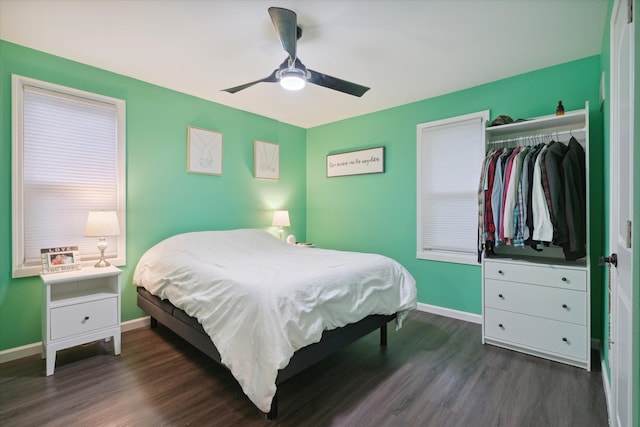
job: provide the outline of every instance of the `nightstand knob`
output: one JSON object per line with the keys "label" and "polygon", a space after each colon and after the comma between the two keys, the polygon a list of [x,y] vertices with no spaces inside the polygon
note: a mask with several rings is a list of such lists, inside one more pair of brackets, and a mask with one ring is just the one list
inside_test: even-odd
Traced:
{"label": "nightstand knob", "polygon": [[561,279],[563,282],[567,282],[569,280],[565,277],[561,277],[563,278]]}
{"label": "nightstand knob", "polygon": [[562,340],[564,342],[568,342],[568,339],[565,337],[563,337]]}
{"label": "nightstand knob", "polygon": [[504,329],[504,327],[502,323],[501,322],[498,326],[502,329]]}
{"label": "nightstand knob", "polygon": [[84,323],[89,320],[90,317],[89,316],[85,316],[82,322],[83,323]]}
{"label": "nightstand knob", "polygon": [[504,298],[503,294],[499,294],[499,296],[498,294],[499,298],[504,299]]}
{"label": "nightstand knob", "polygon": [[498,270],[498,273],[502,275],[505,273],[501,270]]}
{"label": "nightstand knob", "polygon": [[567,309],[568,309],[568,308],[567,304],[562,304],[562,308]]}

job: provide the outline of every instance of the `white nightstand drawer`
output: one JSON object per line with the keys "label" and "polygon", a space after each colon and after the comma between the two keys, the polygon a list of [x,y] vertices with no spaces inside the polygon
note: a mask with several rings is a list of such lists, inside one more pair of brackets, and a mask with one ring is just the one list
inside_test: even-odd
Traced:
{"label": "white nightstand drawer", "polygon": [[104,299],[66,306],[51,309],[50,339],[54,340],[88,332],[111,326],[117,325],[118,301],[117,297]]}
{"label": "white nightstand drawer", "polygon": [[550,319],[573,323],[586,326],[587,317],[586,292],[527,284],[518,283],[489,279],[485,279],[484,302],[487,307],[543,317]]}
{"label": "white nightstand drawer", "polygon": [[579,359],[586,359],[588,350],[587,341],[587,328],[583,326],[494,309],[485,309],[485,333],[487,337],[513,344],[563,355]]}
{"label": "white nightstand drawer", "polygon": [[565,268],[554,265],[529,265],[505,262],[490,261],[486,259],[484,267],[484,277],[492,279],[533,284],[585,291],[587,282],[585,270]]}

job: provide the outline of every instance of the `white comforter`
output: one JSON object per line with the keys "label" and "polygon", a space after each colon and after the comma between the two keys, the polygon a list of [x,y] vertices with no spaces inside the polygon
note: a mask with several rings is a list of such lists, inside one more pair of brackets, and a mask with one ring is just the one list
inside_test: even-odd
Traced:
{"label": "white comforter", "polygon": [[398,328],[409,310],[416,308],[416,288],[414,279],[406,269],[392,259],[379,255],[298,247],[284,243],[265,231],[246,229],[242,230],[185,233],[166,239],[148,250],[139,261],[134,274],[133,283],[172,303],[199,320],[219,351],[223,363],[230,369],[245,393],[261,411],[268,412],[276,389],[275,382],[278,370],[285,367],[296,350],[320,340],[322,332],[356,322],[370,314],[392,314],[398,312]]}

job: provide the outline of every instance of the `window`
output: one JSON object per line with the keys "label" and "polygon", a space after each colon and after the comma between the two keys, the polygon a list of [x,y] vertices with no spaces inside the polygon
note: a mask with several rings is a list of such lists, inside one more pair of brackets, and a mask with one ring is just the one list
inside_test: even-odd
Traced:
{"label": "window", "polygon": [[40,248],[78,245],[82,261],[98,260],[97,239],[83,236],[89,210],[115,210],[118,214],[121,235],[106,239],[109,245],[105,255],[114,265],[124,265],[126,260],[125,173],[125,101],[115,99],[14,75],[12,88],[13,140],[12,198],[13,266],[13,277],[22,277],[39,274],[41,269]]}
{"label": "window", "polygon": [[417,212],[417,258],[424,259],[475,264],[477,259],[478,198],[477,193],[484,151],[484,126],[489,117],[489,111],[466,115],[417,125]]}

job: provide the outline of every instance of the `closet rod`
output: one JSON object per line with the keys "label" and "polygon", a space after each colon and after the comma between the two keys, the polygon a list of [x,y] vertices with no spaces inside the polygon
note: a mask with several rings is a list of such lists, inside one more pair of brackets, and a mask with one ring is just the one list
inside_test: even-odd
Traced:
{"label": "closet rod", "polygon": [[499,144],[512,142],[529,141],[535,141],[536,139],[557,137],[571,134],[573,137],[573,132],[577,133],[587,131],[583,128],[579,128],[581,129],[576,129],[565,131],[554,132],[541,134],[531,135],[509,138],[500,140],[490,141],[486,144],[494,145],[492,144]]}

